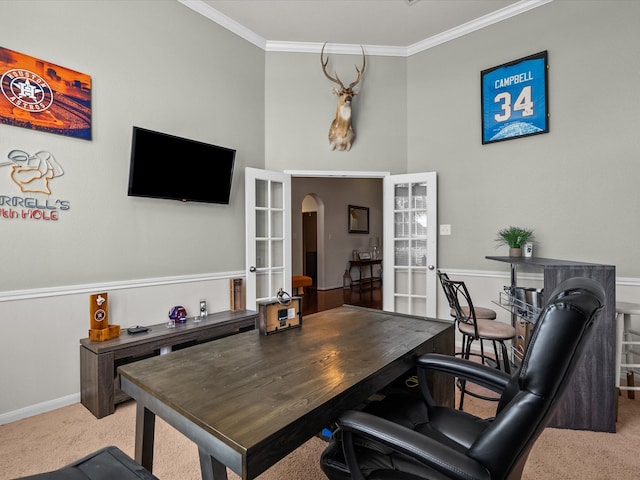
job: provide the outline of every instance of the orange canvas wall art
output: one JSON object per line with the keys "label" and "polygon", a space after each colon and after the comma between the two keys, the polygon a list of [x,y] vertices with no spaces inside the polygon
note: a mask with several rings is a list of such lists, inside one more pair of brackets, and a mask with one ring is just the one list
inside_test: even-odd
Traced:
{"label": "orange canvas wall art", "polygon": [[91,76],[38,59],[31,56],[0,47],[0,123],[74,137],[91,140]]}

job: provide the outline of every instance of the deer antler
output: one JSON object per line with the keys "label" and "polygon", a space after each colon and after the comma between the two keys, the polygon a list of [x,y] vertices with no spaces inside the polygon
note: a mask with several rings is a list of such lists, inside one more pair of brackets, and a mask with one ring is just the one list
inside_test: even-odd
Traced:
{"label": "deer antler", "polygon": [[344,89],[344,85],[343,84],[337,75],[337,73],[335,74],[335,78],[330,76],[326,71],[326,67],[328,62],[328,57],[325,61],[324,58],[324,49],[326,46],[327,42],[326,41],[321,50],[321,60],[322,68],[323,72],[327,78],[333,82],[338,84],[343,89]]}
{"label": "deer antler", "polygon": [[321,61],[323,72],[328,79],[340,86],[342,90],[349,90],[349,91],[359,83],[365,70],[366,66],[366,58],[363,47],[361,45],[362,55],[363,60],[361,68],[355,67],[358,74],[356,80],[349,85],[346,89],[336,73],[334,77],[330,76],[326,71],[326,67],[328,63],[328,57],[325,61],[324,56],[324,50],[326,46],[327,42],[326,41],[321,50]]}
{"label": "deer antler", "polygon": [[366,57],[363,48],[361,44],[362,56],[363,60],[361,69],[358,69],[357,65],[356,70],[358,73],[357,79],[349,85],[348,89],[350,90],[357,85],[360,81],[363,73],[364,73],[366,66]]}

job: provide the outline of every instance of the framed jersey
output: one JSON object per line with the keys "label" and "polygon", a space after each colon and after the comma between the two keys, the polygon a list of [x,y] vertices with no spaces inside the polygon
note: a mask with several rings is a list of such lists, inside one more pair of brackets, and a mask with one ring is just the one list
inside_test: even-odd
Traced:
{"label": "framed jersey", "polygon": [[548,66],[547,51],[543,51],[481,72],[482,141],[485,144],[549,132],[548,79]]}

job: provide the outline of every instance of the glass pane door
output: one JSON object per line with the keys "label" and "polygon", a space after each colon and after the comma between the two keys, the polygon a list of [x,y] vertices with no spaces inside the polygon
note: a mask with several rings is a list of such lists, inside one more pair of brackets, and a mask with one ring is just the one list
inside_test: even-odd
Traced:
{"label": "glass pane door", "polygon": [[[385,228],[384,257],[386,261],[384,273],[383,309],[391,311],[421,316],[436,317],[436,298],[437,290],[435,264],[437,252],[437,196],[436,173],[431,172],[415,174],[390,176],[384,178],[384,216]],[[389,265],[390,259],[394,264]]]}
{"label": "glass pane door", "polygon": [[280,288],[291,292],[291,247],[290,234],[291,228],[290,209],[290,176],[276,172],[247,168],[245,172],[246,200],[246,250],[247,309],[257,309],[256,302],[274,298]]}

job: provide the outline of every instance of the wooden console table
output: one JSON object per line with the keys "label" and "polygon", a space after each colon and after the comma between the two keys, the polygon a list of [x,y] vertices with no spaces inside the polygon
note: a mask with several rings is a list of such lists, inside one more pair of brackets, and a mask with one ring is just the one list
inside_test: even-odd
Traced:
{"label": "wooden console table", "polygon": [[255,311],[243,310],[241,311],[228,311],[210,314],[202,322],[194,323],[190,317],[185,324],[177,323],[175,328],[167,328],[165,323],[149,326],[149,331],[130,335],[124,328],[119,337],[102,342],[92,341],[86,338],[80,340],[81,403],[98,418],[113,414],[115,405],[129,399],[128,395],[121,391],[117,368],[123,365],[160,354],[160,349],[165,348],[176,350],[246,331],[254,329],[259,314]]}
{"label": "wooden console table", "polygon": [[511,286],[517,286],[517,271],[543,270],[544,294],[545,302],[559,284],[572,277],[585,277],[594,279],[602,285],[606,293],[605,307],[594,323],[595,332],[583,358],[549,426],[554,427],[609,432],[616,432],[617,395],[615,381],[616,302],[615,297],[615,266],[535,257],[486,256],[487,259],[510,264]]}
{"label": "wooden console table", "polygon": [[[351,280],[351,284],[352,286],[357,283],[361,290],[363,282],[369,282],[372,286],[374,281],[381,281],[381,276],[375,277],[373,269],[374,265],[382,265],[382,259],[373,259],[369,260],[349,260],[349,276]],[[351,270],[356,266],[359,270],[359,276],[358,280],[353,280],[351,277]],[[370,273],[369,277],[363,278],[362,273],[363,268],[368,268]]]}

